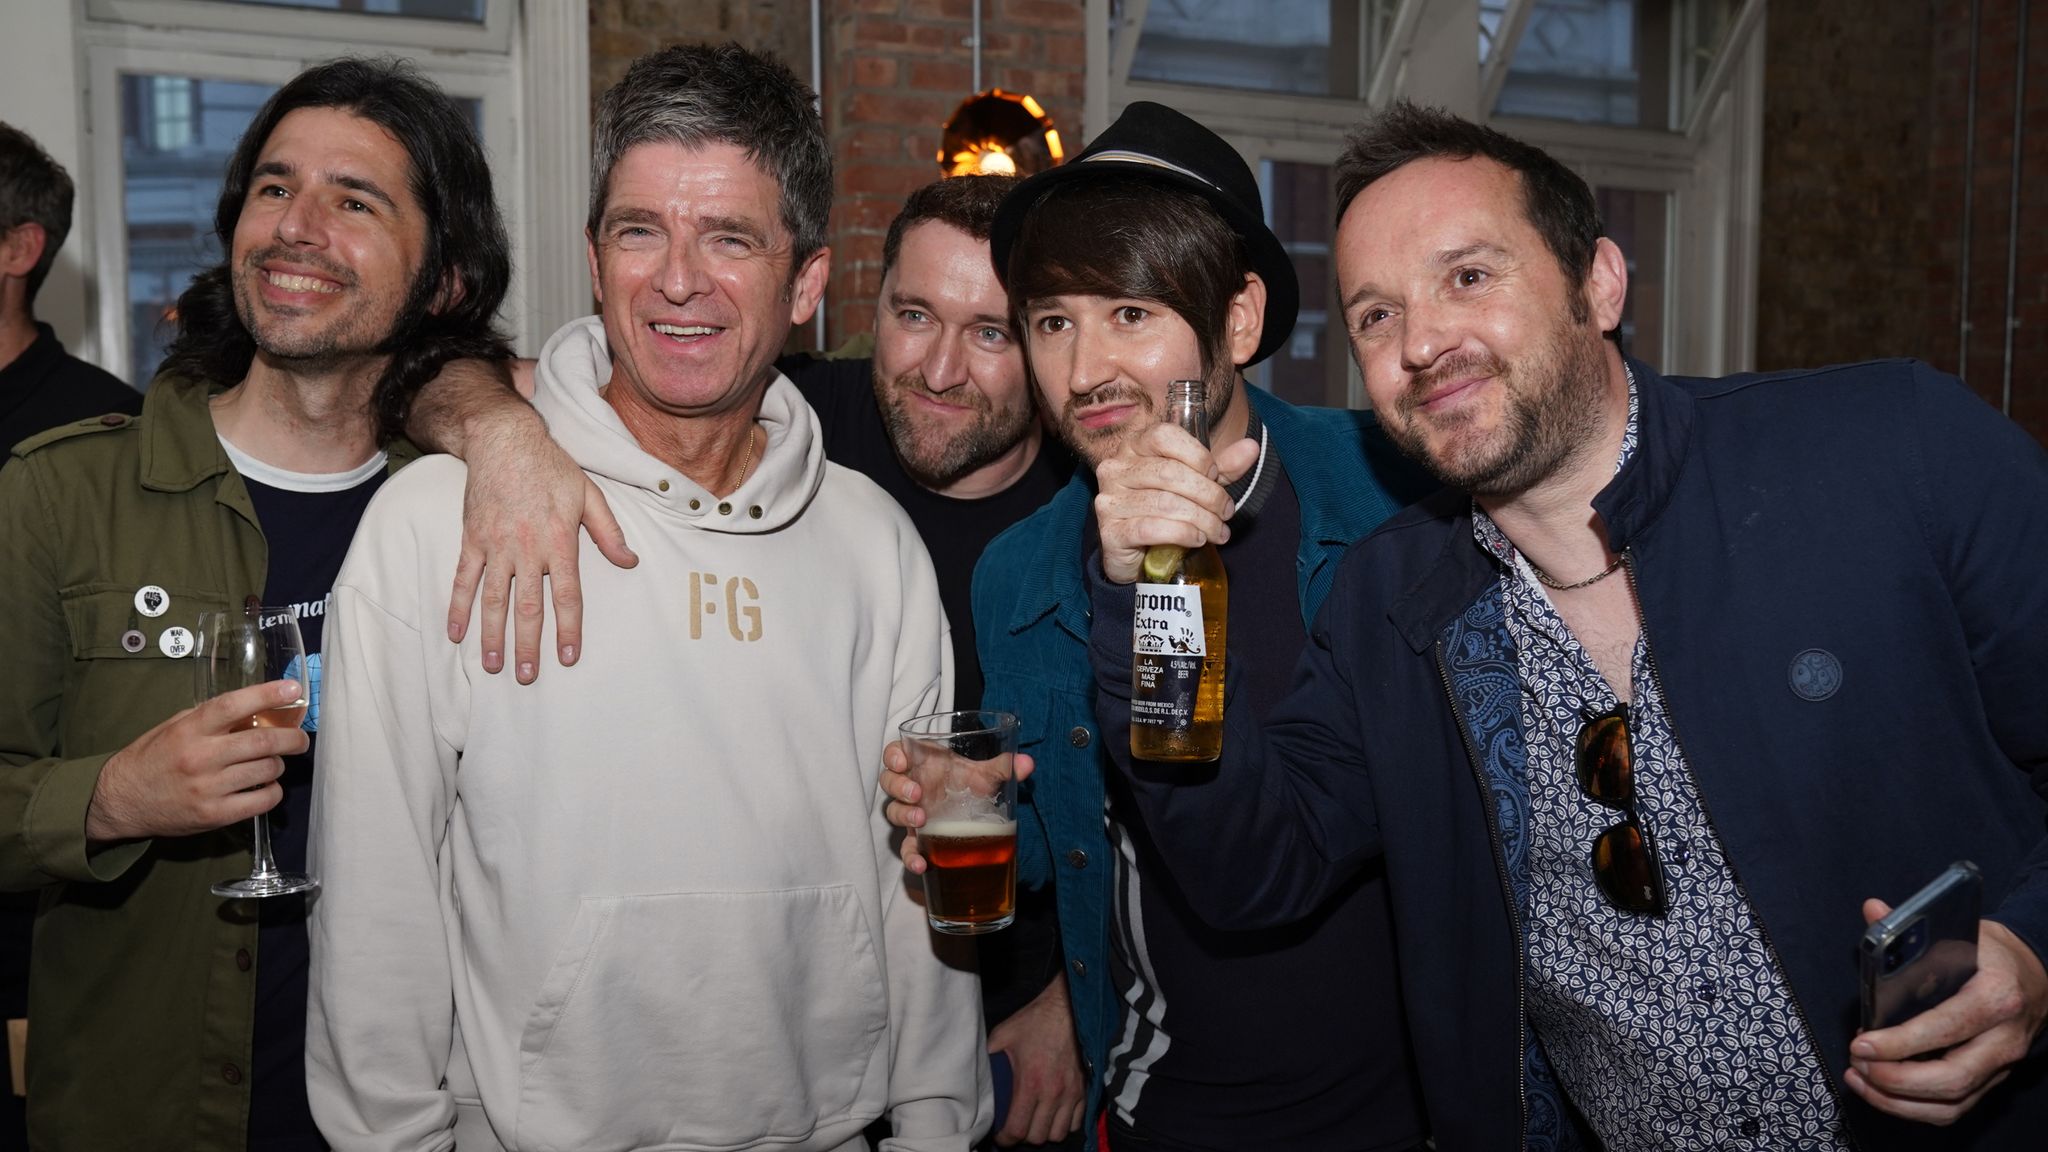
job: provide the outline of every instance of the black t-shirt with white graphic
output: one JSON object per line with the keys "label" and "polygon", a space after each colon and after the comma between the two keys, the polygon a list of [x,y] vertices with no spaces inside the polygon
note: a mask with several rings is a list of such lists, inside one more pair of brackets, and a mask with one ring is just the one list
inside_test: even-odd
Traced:
{"label": "black t-shirt with white graphic", "polygon": [[[306,650],[311,696],[304,726],[315,740],[320,720],[322,640],[330,593],[363,512],[386,476],[383,454],[351,472],[331,475],[300,475],[269,467],[229,448],[230,458],[242,474],[268,548],[268,569],[262,598],[266,606],[289,607],[297,618]],[[304,1052],[309,956],[304,895],[260,900],[248,1147],[254,1152],[295,1152],[326,1149],[310,1114],[305,1085]],[[273,851],[280,870],[304,871],[306,864],[312,790],[313,752],[311,744],[305,754],[286,758],[283,801],[269,814]]]}

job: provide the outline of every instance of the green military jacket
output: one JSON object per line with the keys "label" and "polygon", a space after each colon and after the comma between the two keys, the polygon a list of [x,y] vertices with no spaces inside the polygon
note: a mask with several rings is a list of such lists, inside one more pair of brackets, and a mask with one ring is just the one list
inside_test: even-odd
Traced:
{"label": "green military jacket", "polygon": [[[228,609],[264,592],[268,551],[245,485],[219,445],[203,384],[159,377],[137,419],[113,414],[62,427],[22,443],[0,476],[0,802],[0,889],[41,891],[31,962],[28,1110],[32,1144],[47,1149],[243,1151],[246,1145],[258,938],[255,909],[211,896],[210,885],[251,868],[247,825],[190,837],[126,843],[94,851],[83,836],[87,809],[107,757],[195,700],[191,661],[167,654],[167,632],[195,629],[201,611]],[[417,453],[397,443],[388,453],[394,471]],[[139,593],[151,585],[164,595],[157,609]]]}

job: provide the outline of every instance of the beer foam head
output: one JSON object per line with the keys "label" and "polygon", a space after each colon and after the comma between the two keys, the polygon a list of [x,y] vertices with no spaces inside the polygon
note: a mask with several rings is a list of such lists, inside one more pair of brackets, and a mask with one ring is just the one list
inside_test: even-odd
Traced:
{"label": "beer foam head", "polygon": [[918,831],[921,836],[962,839],[1013,836],[1017,827],[1015,821],[996,814],[988,816],[950,817],[929,823]]}

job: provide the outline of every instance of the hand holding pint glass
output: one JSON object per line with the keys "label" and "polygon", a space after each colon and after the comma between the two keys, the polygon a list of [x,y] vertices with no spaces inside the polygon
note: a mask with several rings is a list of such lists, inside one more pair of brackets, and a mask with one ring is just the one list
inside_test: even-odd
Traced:
{"label": "hand holding pint glass", "polygon": [[919,785],[926,819],[917,836],[926,862],[924,886],[929,923],[935,930],[956,934],[984,934],[1008,926],[1014,918],[1016,869],[1015,770],[1018,721],[1014,715],[992,711],[967,711],[931,714],[906,721],[899,729],[909,777]]}

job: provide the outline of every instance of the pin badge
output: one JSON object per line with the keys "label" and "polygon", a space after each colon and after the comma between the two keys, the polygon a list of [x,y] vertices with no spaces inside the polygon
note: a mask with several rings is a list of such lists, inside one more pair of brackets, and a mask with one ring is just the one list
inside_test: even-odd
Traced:
{"label": "pin badge", "polygon": [[142,651],[146,644],[146,638],[140,630],[131,629],[124,632],[120,638],[120,645],[127,652],[132,654]]}
{"label": "pin badge", "polygon": [[152,618],[160,617],[168,610],[169,598],[164,588],[152,584],[141,587],[135,594],[134,603],[136,610],[144,616]]}
{"label": "pin badge", "polygon": [[193,647],[193,634],[187,629],[181,626],[172,626],[159,635],[158,646],[165,656],[173,658],[181,658],[189,654]]}

